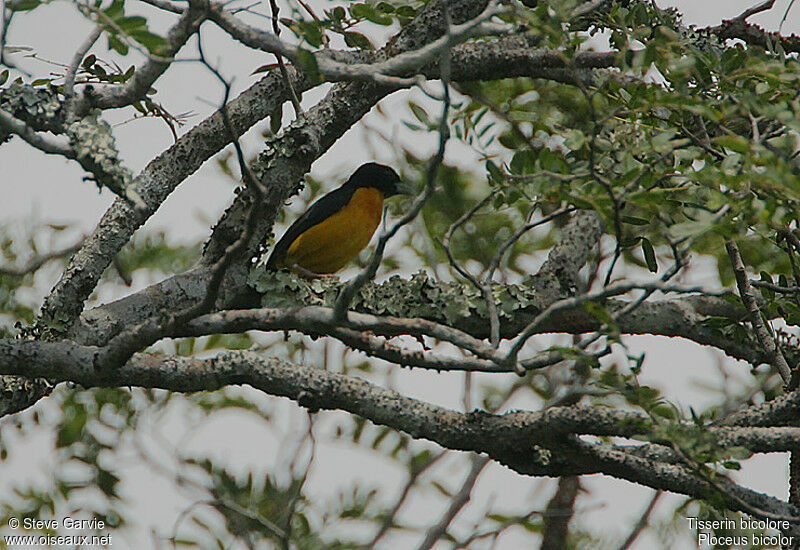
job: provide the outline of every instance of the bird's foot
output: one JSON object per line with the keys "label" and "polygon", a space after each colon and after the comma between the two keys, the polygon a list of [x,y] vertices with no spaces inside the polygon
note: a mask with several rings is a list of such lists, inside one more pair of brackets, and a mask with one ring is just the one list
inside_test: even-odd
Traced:
{"label": "bird's foot", "polygon": [[333,274],[318,274],[311,271],[296,264],[295,264],[290,267],[291,271],[304,278],[311,279],[334,279],[338,277]]}

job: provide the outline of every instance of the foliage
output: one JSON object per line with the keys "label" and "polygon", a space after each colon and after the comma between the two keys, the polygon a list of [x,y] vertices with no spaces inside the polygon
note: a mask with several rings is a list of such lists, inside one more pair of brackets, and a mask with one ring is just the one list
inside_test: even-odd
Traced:
{"label": "foliage", "polygon": [[[518,34],[534,37],[538,48],[556,50],[564,64],[562,78],[540,79],[521,77],[450,83],[449,146],[468,152],[472,161],[447,162],[436,170],[436,190],[398,248],[383,260],[385,281],[365,284],[350,308],[378,315],[418,317],[448,325],[462,323],[489,333],[493,314],[504,329],[523,314],[534,320],[548,304],[534,278],[546,253],[563,239],[570,211],[593,210],[603,219],[604,233],[580,275],[587,287],[556,298],[575,299],[581,290],[602,289],[617,281],[670,281],[678,273],[697,274],[688,259],[699,258],[714,271],[710,287],[732,289],[736,282],[725,242],[737,242],[748,268],[759,275],[759,314],[781,326],[768,332],[789,358],[797,357],[800,320],[799,198],[800,62],[775,35],[767,47],[719,40],[715,30],[686,27],[677,13],[644,1],[615,1],[576,16],[576,2],[525,2],[502,15]],[[126,508],[126,483],[120,463],[125,452],[136,449],[163,480],[191,494],[171,533],[155,533],[173,545],[347,549],[426,535],[439,518],[426,517],[424,524],[400,512],[407,499],[429,498],[443,511],[460,493],[453,474],[464,469],[465,457],[360,417],[321,412],[302,417],[307,427],[275,437],[284,420],[301,416],[248,388],[180,395],[154,390],[58,387],[51,405],[23,413],[17,420],[25,437],[46,430],[52,470],[46,483],[18,484],[3,501],[0,522],[11,517],[56,517],[67,512],[101,518],[113,529],[141,528]],[[781,383],[767,367],[725,375],[725,386],[709,389],[711,405],[697,408],[642,380],[649,366],[647,356],[633,352],[619,321],[617,293],[578,303],[595,340],[544,338],[522,348],[523,355],[551,352],[561,358],[554,365],[517,375],[463,376],[465,413],[476,404],[490,412],[507,411],[518,402],[544,409],[577,404],[643,413],[643,420],[625,427],[638,444],[660,444],[713,488],[760,449],[724,445],[708,427],[736,408],[776,397]],[[97,183],[123,196],[134,178],[119,158],[113,128],[98,110],[64,127],[67,69],[28,77],[10,66],[0,72],[0,108],[40,132],[62,133]],[[333,46],[370,53],[382,44],[383,33],[407,27],[429,2],[371,1],[327,4],[320,11],[295,3],[278,18],[307,69]],[[142,76],[134,53],[161,64],[172,40],[128,1],[77,3],[80,13],[101,29],[105,50],[84,56],[73,74],[75,84],[122,88]],[[247,349],[390,385],[397,367],[371,359],[311,331],[307,335],[239,333],[175,339],[150,351],[207,358],[211,349]],[[143,417],[150,414],[223,422],[227,415],[258,420],[262,437],[278,438],[274,471],[238,470],[234,460],[217,460],[167,437],[158,441],[168,460],[140,449]],[[512,533],[541,538],[550,521],[539,501],[514,510],[501,500],[473,507],[473,524],[448,522],[437,536],[454,548],[482,548]],[[149,234],[133,239],[117,256],[103,283],[130,282],[136,271],[154,279],[188,270],[200,254],[200,246],[173,245],[165,234]],[[393,144],[396,163],[406,180],[425,185],[431,159],[409,145],[438,133],[441,98],[429,88],[404,95],[404,114],[391,121],[408,137]],[[336,478],[336,498],[318,499],[310,487],[318,445],[345,448],[397,474],[402,492]],[[333,307],[344,283],[327,279],[308,280],[254,266],[248,280],[266,308]],[[0,331],[14,337],[17,323],[33,323],[36,304],[23,292],[38,285],[35,270],[18,274],[0,272]],[[738,316],[708,313],[697,324],[711,343],[724,341],[755,350],[762,345],[744,319],[739,298],[718,299],[737,309]],[[51,224],[19,237],[0,227],[0,258],[9,266],[41,253],[41,243],[65,229]],[[714,490],[670,504],[676,517],[736,518],[726,492]],[[172,127],[183,119],[155,102],[148,88],[126,108],[130,116],[160,116]],[[567,547],[594,547],[609,535],[577,521]],[[595,70],[577,64],[590,47],[616,51],[614,67]],[[271,114],[271,129],[291,155],[304,148],[291,131],[280,134],[281,109]],[[453,355],[453,349],[429,337],[401,336],[399,342]],[[288,210],[300,211],[331,184],[307,179],[305,195]],[[20,18],[47,7],[45,3],[24,0],[8,8]],[[216,167],[231,178],[233,157],[220,155]],[[675,542],[662,513],[664,547]],[[0,459],[13,460],[16,449],[3,446]],[[278,70],[271,63],[254,70],[257,75]],[[399,202],[391,213],[407,211],[409,202]],[[25,52],[3,49],[6,58]],[[743,533],[720,528],[715,534]]]}

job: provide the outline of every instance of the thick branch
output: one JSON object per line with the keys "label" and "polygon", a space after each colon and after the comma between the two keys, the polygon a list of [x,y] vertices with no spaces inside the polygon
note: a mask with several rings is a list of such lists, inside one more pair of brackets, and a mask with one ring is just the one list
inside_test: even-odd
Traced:
{"label": "thick branch", "polygon": [[[551,476],[603,473],[656,488],[677,492],[700,498],[709,498],[716,491],[708,482],[679,465],[657,463],[605,445],[590,444],[560,434],[572,433],[584,425],[596,434],[633,432],[635,423],[642,415],[593,407],[565,407],[536,412],[521,411],[500,415],[479,412],[461,413],[410,398],[359,379],[241,351],[227,352],[207,360],[147,354],[135,354],[130,361],[115,371],[96,370],[95,365],[101,349],[62,342],[54,343],[32,341],[0,340],[0,370],[4,373],[48,378],[57,381],[69,380],[87,386],[140,386],[184,392],[214,390],[229,384],[248,384],[272,395],[287,397],[313,409],[341,409],[407,433],[413,437],[428,439],[450,449],[482,452],[522,474]],[[794,508],[778,500],[720,480],[726,491],[750,505],[780,516],[797,516]],[[728,504],[733,509],[743,509],[735,501]]]}
{"label": "thick branch", "polygon": [[4,110],[0,110],[0,129],[8,133],[17,135],[33,147],[47,154],[59,155],[71,159],[76,159],[77,156],[70,146],[67,140],[59,140],[38,133],[24,122],[18,119]]}
{"label": "thick branch", "polygon": [[[45,301],[42,310],[42,318],[46,325],[54,324],[56,328],[68,327],[81,312],[85,300],[94,289],[103,272],[138,227],[150,217],[177,185],[198,169],[204,162],[229,144],[221,115],[215,113],[181,137],[168,149],[148,164],[132,183],[134,190],[146,202],[147,210],[135,210],[125,200],[118,199],[103,217],[95,230],[72,259],[59,281]],[[282,79],[279,74],[269,74],[228,104],[228,112],[237,137],[271,113],[288,98]],[[294,74],[294,86],[307,90],[308,83]]]}
{"label": "thick branch", "polygon": [[[261,180],[268,190],[263,204],[259,205],[261,212],[261,225],[255,233],[260,236],[247,247],[250,256],[256,255],[273,226],[276,215],[287,199],[300,189],[303,177],[308,171],[312,163],[331,147],[348,129],[357,122],[381,99],[395,89],[369,82],[352,82],[335,85],[324,99],[288,128],[281,136],[269,143],[257,162]],[[380,51],[383,55],[392,56],[418,48],[440,37],[445,31],[444,9],[449,10],[453,21],[459,23],[475,17],[485,9],[487,2],[476,0],[462,0],[446,2],[440,0],[429,5]],[[208,242],[204,254],[204,263],[214,262],[240,232],[245,214],[250,208],[240,196],[223,216]],[[240,272],[248,267],[247,261],[242,261]]]}
{"label": "thick branch", "polygon": [[599,216],[596,212],[583,210],[575,213],[563,230],[558,242],[549,253],[547,259],[541,268],[531,279],[532,286],[536,289],[544,303],[549,304],[567,296],[572,296],[583,291],[579,276],[579,272],[587,262],[591,253],[602,234],[603,227]]}
{"label": "thick branch", "polygon": [[158,57],[153,56],[141,66],[137,68],[130,80],[121,86],[109,85],[101,87],[93,86],[84,86],[79,94],[75,95],[69,110],[79,118],[84,116],[93,108],[104,109],[117,108],[129,105],[143,98],[155,82],[171,65],[170,59],[174,57],[198,29],[205,16],[191,8],[187,8],[167,34],[165,43],[158,53]]}
{"label": "thick branch", "polygon": [[[355,311],[381,317],[356,325],[361,330],[375,330],[388,336],[402,333],[419,333],[447,341],[453,337],[432,330],[433,324],[452,328],[472,338],[457,343],[486,356],[476,339],[489,338],[488,319],[484,299],[470,286],[432,281],[423,276],[415,276],[410,281],[395,277],[383,283],[367,285],[351,308]],[[756,364],[766,360],[765,354],[751,344],[732,339],[702,324],[706,316],[723,316],[736,319],[744,315],[743,311],[723,299],[704,296],[690,296],[674,299],[646,302],[633,311],[619,318],[618,325],[622,333],[679,336],[701,344],[717,347],[732,356]],[[168,279],[134,295],[88,311],[70,333],[70,337],[85,344],[103,345],[124,327],[138,324],[156,312],[202,298],[207,268],[196,268],[188,273]],[[269,308],[222,312],[203,318],[191,326],[194,333],[237,332],[244,330],[297,330],[307,333],[323,333],[329,321],[316,314]],[[541,311],[537,304],[542,303],[536,291],[524,286],[495,284],[492,289],[500,305],[502,338],[511,338],[519,334]],[[599,328],[599,322],[580,307],[553,315],[537,329],[537,334],[554,332],[576,334],[590,332]],[[288,300],[299,299],[294,290],[276,283],[265,298],[268,304],[272,298],[284,306]],[[297,301],[298,309],[308,304],[332,304],[338,294],[338,286],[333,286],[320,295],[310,294],[307,302]],[[408,325],[391,328],[392,317],[411,318],[421,324],[429,322],[428,328]],[[611,313],[625,307],[629,302],[622,300],[607,300],[605,305]],[[498,299],[506,295],[513,296],[521,305]],[[256,301],[240,305],[257,306]],[[372,322],[373,329],[366,328]]]}
{"label": "thick branch", "polygon": [[540,550],[559,550],[567,547],[568,527],[574,512],[574,504],[580,488],[579,478],[575,476],[560,477],[558,482],[557,491],[549,501],[543,517],[544,525]]}
{"label": "thick branch", "polygon": [[[387,84],[391,84],[395,80],[386,77],[411,74],[419,68],[435,60],[444,49],[449,48],[474,36],[485,34],[486,29],[480,25],[503,10],[498,5],[489,3],[484,11],[473,19],[452,27],[449,31],[447,38],[443,36],[413,51],[405,51],[381,61],[381,51],[374,63],[347,63],[337,60],[324,51],[314,54],[319,72],[331,81],[350,80],[362,80]],[[210,18],[234,38],[249,47],[289,58],[296,65],[300,64],[299,50],[279,39],[275,33],[269,33],[241,22],[232,14],[226,10],[224,5],[206,0],[193,0],[193,4],[204,10]]]}
{"label": "thick branch", "polygon": [[707,31],[716,35],[720,40],[739,39],[752,46],[756,46],[765,49],[769,49],[774,48],[774,45],[779,44],[786,53],[793,53],[800,52],[800,37],[794,35],[784,36],[776,32],[769,32],[756,25],[737,17],[730,20],[724,20],[720,25],[707,29]]}
{"label": "thick branch", "polygon": [[[453,50],[453,73],[458,79],[501,78],[516,76],[551,78],[553,71],[564,71],[564,59],[558,53],[546,50],[505,49],[506,45],[519,44],[519,40],[461,45]],[[64,277],[54,292],[61,296],[48,298],[48,302],[62,300],[65,295],[74,295],[65,309],[74,311],[91,291],[105,267],[138,226],[138,214],[119,200],[106,215],[93,236],[91,248],[87,245],[75,259],[73,273]],[[155,195],[153,202],[161,200],[204,161],[225,145],[220,118],[217,114],[184,136],[172,147],[151,163],[139,177],[137,188],[143,196]],[[137,324],[165,307],[184,307],[200,297],[197,284],[208,273],[205,268],[199,267],[137,295],[106,306],[90,314],[93,323],[102,318],[116,325],[126,317]],[[250,125],[273,111],[275,103],[288,99],[278,75],[269,75],[229,105],[229,111],[238,134]],[[230,234],[235,239],[235,219],[246,212],[246,201],[238,200],[227,216],[229,223],[219,224],[207,251],[208,262],[215,258]],[[229,275],[227,304],[243,306],[246,272],[240,270]],[[575,65],[590,67],[613,65],[616,61],[616,54],[585,52],[576,56]],[[351,99],[346,93],[329,97],[329,104],[342,97],[341,108],[351,109]],[[300,177],[300,170],[293,170],[281,181],[290,181],[293,189]],[[307,89],[308,82],[297,78],[293,83],[299,93]],[[333,125],[336,134],[325,141],[334,141],[347,127]],[[270,200],[270,205],[282,203],[283,193]],[[439,74],[434,67],[425,73],[433,79]],[[313,111],[321,116],[330,111],[330,107]],[[79,340],[86,343],[99,342],[93,337]],[[278,183],[278,179],[269,179],[270,189]],[[278,172],[276,168],[271,171],[272,176]],[[89,327],[77,327],[80,332]],[[111,327],[113,336],[117,329]],[[130,305],[131,311],[123,311]]]}

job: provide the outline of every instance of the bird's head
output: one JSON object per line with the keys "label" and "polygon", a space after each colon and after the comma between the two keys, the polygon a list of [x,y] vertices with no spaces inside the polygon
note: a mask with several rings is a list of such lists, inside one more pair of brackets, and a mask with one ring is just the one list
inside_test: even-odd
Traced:
{"label": "bird's head", "polygon": [[371,187],[377,189],[383,193],[384,197],[389,197],[400,194],[405,195],[416,195],[416,190],[409,184],[402,181],[396,171],[392,168],[388,166],[372,162],[362,165],[353,173],[347,183],[356,187]]}

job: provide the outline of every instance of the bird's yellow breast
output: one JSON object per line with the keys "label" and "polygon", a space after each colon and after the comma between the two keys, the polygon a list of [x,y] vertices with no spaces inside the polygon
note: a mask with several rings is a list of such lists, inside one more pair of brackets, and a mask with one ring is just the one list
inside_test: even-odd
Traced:
{"label": "bird's yellow breast", "polygon": [[328,274],[336,272],[354,258],[370,241],[382,218],[383,193],[374,188],[359,188],[354,193],[347,205],[323,221],[305,231],[289,246],[283,263],[288,266],[297,265],[317,274]]}

